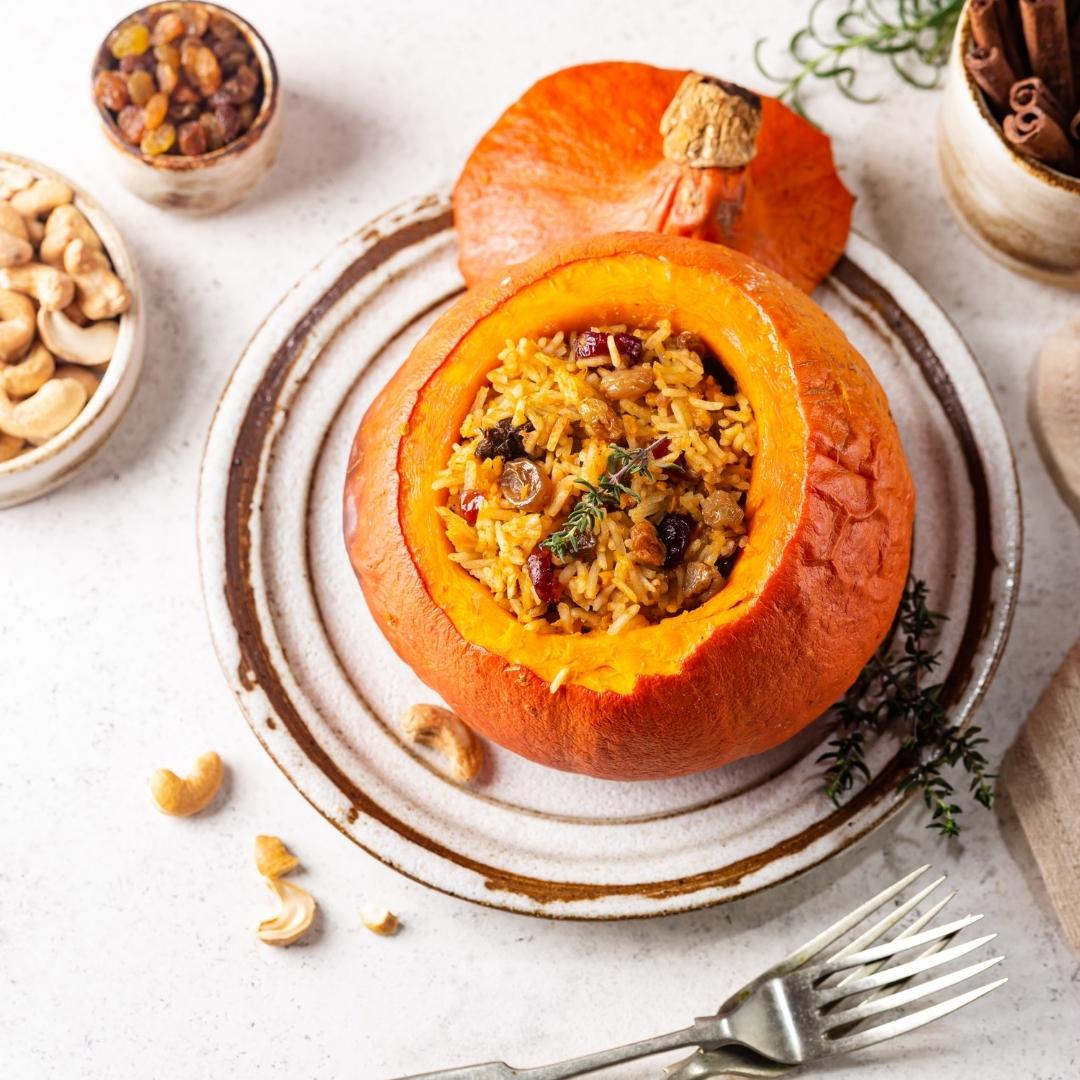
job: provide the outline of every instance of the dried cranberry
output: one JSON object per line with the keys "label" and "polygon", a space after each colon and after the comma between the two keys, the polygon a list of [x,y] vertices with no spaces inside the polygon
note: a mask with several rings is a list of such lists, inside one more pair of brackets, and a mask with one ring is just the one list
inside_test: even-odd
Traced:
{"label": "dried cranberry", "polygon": [[[607,333],[586,330],[578,335],[575,345],[575,355],[579,358],[588,358],[608,354]],[[641,361],[643,354],[643,345],[641,340],[630,334],[619,332],[613,335],[616,348],[620,354],[628,357],[634,362]]]}
{"label": "dried cranberry", "polygon": [[473,490],[464,490],[459,497],[459,506],[460,514],[470,526],[475,525],[479,510],[483,504],[484,498],[481,492]]}
{"label": "dried cranberry", "polygon": [[521,426],[514,427],[511,419],[507,418],[498,422],[493,428],[485,430],[482,438],[476,447],[474,454],[480,461],[500,457],[507,461],[526,456],[522,434],[535,430],[531,421],[525,421]]}
{"label": "dried cranberry", "polygon": [[656,529],[657,534],[667,552],[663,565],[663,569],[672,569],[682,561],[696,526],[694,519],[688,515],[677,513],[669,513],[662,518]]}
{"label": "dried cranberry", "polygon": [[661,458],[669,451],[671,442],[670,438],[665,437],[658,441],[651,451],[651,456],[657,459]]}
{"label": "dried cranberry", "polygon": [[549,550],[538,547],[527,557],[526,566],[536,595],[541,602],[549,604],[556,602],[561,594],[561,583],[556,579],[553,557]]}

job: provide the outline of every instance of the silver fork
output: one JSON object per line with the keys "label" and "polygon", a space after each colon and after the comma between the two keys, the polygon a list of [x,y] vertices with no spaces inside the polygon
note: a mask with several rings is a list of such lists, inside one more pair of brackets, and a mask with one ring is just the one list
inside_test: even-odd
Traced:
{"label": "silver fork", "polygon": [[[993,934],[960,944],[951,944],[956,935],[982,917],[974,914],[936,928],[924,929],[948,901],[947,897],[908,929],[882,944],[874,944],[940,883],[936,882],[888,915],[848,945],[824,959],[816,959],[835,942],[900,893],[929,868],[922,867],[868,901],[730,997],[716,1015],[700,1018],[687,1028],[628,1045],[537,1068],[519,1070],[497,1062],[416,1075],[402,1080],[563,1080],[663,1052],[693,1046],[705,1051],[675,1069],[681,1080],[719,1074],[699,1069],[699,1058],[731,1048],[735,1053],[731,1063],[738,1069],[773,1068],[779,1071],[742,1071],[741,1076],[778,1076],[795,1066],[855,1050],[916,1029],[970,1003],[1006,982],[1003,978],[938,1003],[862,1030],[852,1030],[860,1022],[946,989],[987,970],[1003,958],[998,956],[911,986],[911,980],[956,959],[991,941]],[[921,954],[888,967],[890,961],[919,949]]]}

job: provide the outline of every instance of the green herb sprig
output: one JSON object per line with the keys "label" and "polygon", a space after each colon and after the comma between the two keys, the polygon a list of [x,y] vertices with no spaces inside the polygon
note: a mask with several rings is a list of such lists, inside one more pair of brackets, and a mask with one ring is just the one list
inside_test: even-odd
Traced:
{"label": "green herb sprig", "polygon": [[831,81],[845,97],[863,104],[877,101],[880,95],[866,96],[856,90],[859,73],[853,63],[861,51],[886,57],[893,70],[908,84],[925,90],[938,86],[963,5],[963,0],[842,0],[829,32],[820,30],[816,24],[820,9],[827,0],[814,0],[805,26],[794,33],[786,49],[794,66],[790,73],[774,74],[765,67],[760,54],[766,39],[756,41],[753,60],[763,76],[781,87],[777,96],[801,115],[806,116],[803,94],[811,80]]}
{"label": "green herb sprig", "polygon": [[[540,545],[556,557],[565,558],[574,555],[585,546],[608,510],[618,509],[624,496],[638,503],[639,497],[627,483],[634,475],[651,479],[652,456],[670,441],[662,436],[645,447],[633,450],[616,445],[610,445],[604,474],[597,485],[581,477],[576,478],[574,483],[587,489],[570,512],[563,527],[549,535]],[[661,469],[665,468],[664,464],[654,463]]]}
{"label": "green herb sprig", "polygon": [[928,608],[926,582],[911,579],[903,593],[898,614],[898,628],[904,639],[902,649],[885,650],[874,657],[837,707],[839,734],[829,743],[831,749],[818,759],[827,765],[824,776],[826,793],[836,806],[858,782],[868,782],[872,775],[865,758],[867,734],[891,730],[902,734],[901,752],[909,761],[910,766],[898,788],[901,794],[920,790],[931,817],[928,826],[951,838],[960,832],[955,787],[942,770],[960,767],[970,776],[968,791],[975,801],[990,810],[994,803],[993,775],[980,748],[987,743],[975,725],[962,731],[953,726],[940,699],[943,684],[923,685],[940,661],[940,652],[929,649],[927,640],[936,634],[945,616]]}

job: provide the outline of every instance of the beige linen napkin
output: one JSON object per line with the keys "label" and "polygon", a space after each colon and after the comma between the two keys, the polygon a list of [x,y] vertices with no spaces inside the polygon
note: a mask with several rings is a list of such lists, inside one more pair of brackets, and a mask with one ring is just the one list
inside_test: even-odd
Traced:
{"label": "beige linen napkin", "polygon": [[[1078,640],[1038,702],[1005,758],[1001,781],[1013,805],[1071,945],[1080,955],[1080,644]],[[1080,518],[1080,317],[1074,318],[1048,340],[1039,357],[1032,397],[1032,420],[1046,462],[1066,500]]]}

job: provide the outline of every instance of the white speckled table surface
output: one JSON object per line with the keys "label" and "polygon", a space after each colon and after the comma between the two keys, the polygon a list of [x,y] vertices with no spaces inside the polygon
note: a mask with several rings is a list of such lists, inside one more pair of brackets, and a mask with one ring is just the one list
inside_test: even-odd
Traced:
{"label": "white speckled table surface", "polygon": [[[1011,981],[1003,992],[910,1040],[887,1045],[827,1071],[832,1076],[1070,1080],[1080,1074],[1080,972],[1052,917],[1046,895],[1007,806],[997,816],[972,812],[962,844],[941,845],[912,810],[845,855],[799,880],[734,906],[656,921],[594,925],[544,922],[474,907],[410,883],[357,850],[304,802],[254,741],[221,677],[209,640],[198,583],[194,533],[196,471],[215,402],[240,350],[262,317],[299,274],[370,216],[452,177],[478,135],[529,82],[561,63],[619,57],[711,71],[754,84],[751,43],[764,33],[783,40],[802,18],[805,0],[753,5],[728,2],[474,4],[247,1],[242,9],[274,48],[285,90],[285,139],[278,167],[250,200],[218,219],[190,220],[146,206],[112,182],[85,88],[94,45],[127,5],[39,0],[6,7],[0,49],[0,146],[56,166],[94,193],[130,238],[145,279],[150,348],[135,406],[111,444],[76,481],[42,501],[0,513],[3,578],[0,631],[0,1062],[9,1077],[276,1077],[372,1080],[494,1057],[534,1064],[680,1026],[816,929],[913,865],[933,859],[1000,933]],[[956,322],[986,371],[1015,443],[1025,503],[1026,550],[1021,597],[1011,643],[980,717],[998,758],[1080,628],[1078,532],[1041,468],[1025,414],[1029,372],[1041,338],[1076,310],[1078,296],[1016,278],[973,249],[950,218],[939,190],[934,153],[935,95],[892,87],[882,104],[864,108],[827,93],[815,105],[857,201],[856,225],[911,270]],[[300,948],[269,950],[251,931],[270,905],[250,858],[255,833],[278,833],[299,853],[322,910],[320,929]],[[145,778],[159,764],[179,768],[211,746],[229,762],[229,791],[216,812],[192,821],[165,820],[149,806]],[[380,940],[358,926],[356,907],[367,899],[391,906],[405,923],[396,939]],[[628,1079],[658,1076],[656,1061],[623,1070]]]}

